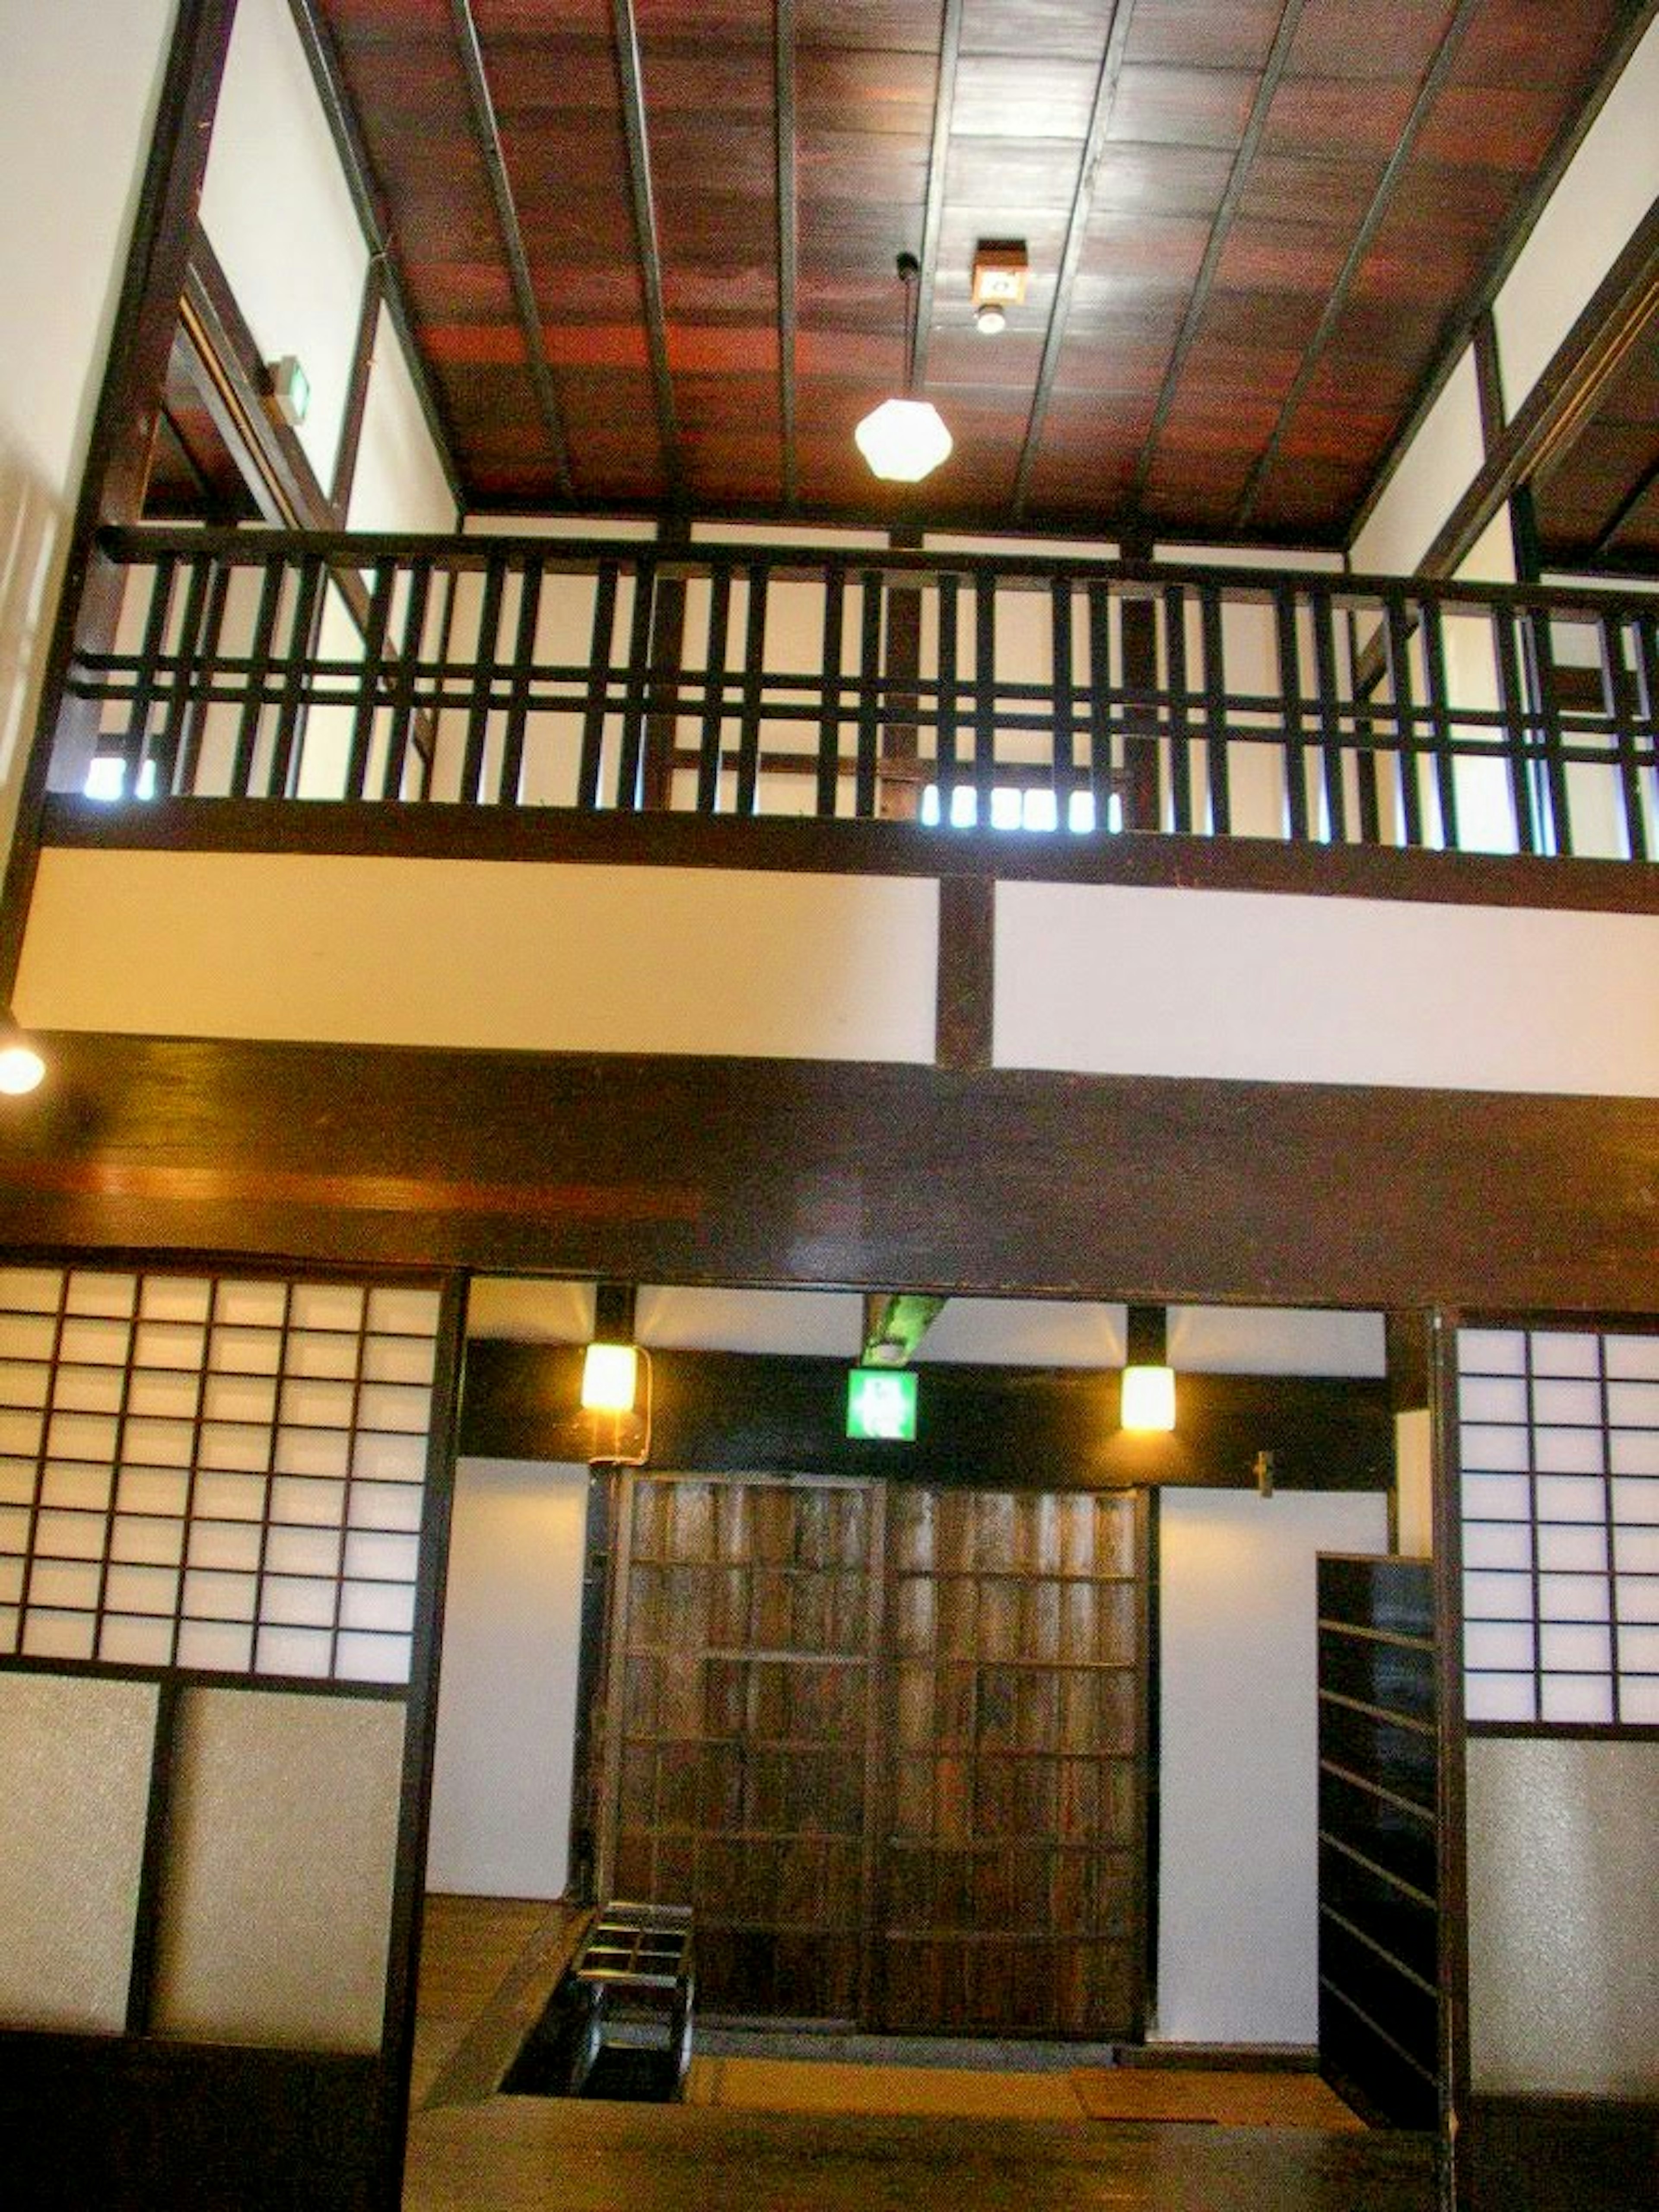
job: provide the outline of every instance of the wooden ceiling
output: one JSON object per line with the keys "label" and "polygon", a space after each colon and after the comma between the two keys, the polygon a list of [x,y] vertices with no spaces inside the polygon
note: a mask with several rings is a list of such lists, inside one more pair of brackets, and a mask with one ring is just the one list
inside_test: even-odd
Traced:
{"label": "wooden ceiling", "polygon": [[[391,246],[469,506],[479,510],[628,510],[1156,533],[1169,538],[1344,544],[1392,447],[1468,331],[1541,186],[1651,7],[1642,0],[307,0],[338,64],[384,205]],[[1547,533],[1592,544],[1649,471],[1649,490],[1613,531],[1619,550],[1659,543],[1657,356],[1630,370],[1538,500]],[[918,370],[956,437],[952,456],[917,493],[878,487],[853,446],[854,424],[902,379],[904,296],[894,264],[907,248],[922,261]],[[969,294],[979,240],[1023,239],[1032,265],[1029,296],[998,338],[975,330]]]}

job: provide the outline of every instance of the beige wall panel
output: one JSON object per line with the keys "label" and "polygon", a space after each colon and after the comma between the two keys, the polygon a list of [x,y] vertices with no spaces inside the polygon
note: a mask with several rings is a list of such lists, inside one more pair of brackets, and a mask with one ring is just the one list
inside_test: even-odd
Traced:
{"label": "beige wall panel", "polygon": [[19,1018],[37,1026],[159,1034],[554,1050],[682,1053],[931,1062],[934,1048],[939,889],[932,880],[325,857],[55,851],[44,855],[16,999]]}
{"label": "beige wall panel", "polygon": [[186,1693],[175,1746],[173,1807],[156,1966],[153,2024],[166,2037],[367,2052],[380,2047],[405,1717],[401,1702],[206,1689]]}
{"label": "beige wall panel", "polygon": [[155,1732],[156,1695],[155,1684],[0,1674],[0,1771],[5,1777],[0,1872],[0,2027],[118,2033],[125,2025]]}
{"label": "beige wall panel", "polygon": [[1473,2085],[1477,2092],[1559,2094],[1652,2098],[1659,2094],[1659,1940],[1654,1914],[1659,1887],[1659,1741],[1480,1738],[1468,1746],[1469,2002]]}
{"label": "beige wall panel", "polygon": [[1659,918],[1232,893],[1006,883],[997,887],[996,1065],[1109,1073],[1499,1090],[1659,1097],[1659,999],[1631,988],[1659,961]]}
{"label": "beige wall panel", "polygon": [[1434,537],[1482,465],[1485,450],[1473,348],[1466,351],[1401,460],[1352,547],[1352,568],[1361,574],[1408,574],[1414,571]]}

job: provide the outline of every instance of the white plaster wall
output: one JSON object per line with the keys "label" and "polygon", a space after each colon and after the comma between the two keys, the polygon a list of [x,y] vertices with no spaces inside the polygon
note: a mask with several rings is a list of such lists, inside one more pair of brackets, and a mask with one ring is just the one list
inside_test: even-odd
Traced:
{"label": "white plaster wall", "polygon": [[1659,31],[1657,21],[1646,35],[1577,153],[1514,265],[1494,305],[1505,407],[1512,417],[1524,402],[1659,191]]}
{"label": "white plaster wall", "polygon": [[56,850],[43,856],[15,999],[20,1018],[43,1027],[208,1036],[608,1052],[683,1052],[932,1063],[934,1049],[939,886],[931,880],[698,870],[653,870],[333,857]]}
{"label": "white plaster wall", "polygon": [[1641,1096],[1659,1095],[1659,997],[1631,993],[1630,980],[1659,962],[1659,918],[1247,894],[1003,882],[997,889],[996,1065],[1115,1073]]}
{"label": "white plaster wall", "polygon": [[427,1878],[429,1889],[469,1894],[551,1899],[562,1893],[566,1881],[588,1469],[583,1467],[463,1459],[458,1463],[443,1643]]}
{"label": "white plaster wall", "polygon": [[1473,348],[1464,354],[1401,459],[1352,549],[1353,568],[1361,574],[1406,574],[1413,573],[1440,527],[1482,465],[1485,450]]}
{"label": "white plaster wall", "polygon": [[61,578],[64,538],[75,502],[101,380],[174,14],[172,0],[0,0],[0,853],[9,844],[24,768],[33,741],[44,657]]}
{"label": "white plaster wall", "polygon": [[1164,1491],[1160,1496],[1160,1685],[1161,1776],[1158,1990],[1154,2039],[1171,2042],[1311,2045],[1316,2041],[1316,1557],[1320,1551],[1376,1553],[1386,1549],[1386,1504],[1382,1496]]}
{"label": "white plaster wall", "polygon": [[427,531],[450,533],[456,526],[455,504],[392,317],[383,305],[377,321],[368,392],[347,520],[352,531]]}
{"label": "white plaster wall", "polygon": [[312,385],[309,412],[296,434],[325,489],[332,479],[362,307],[368,250],[286,0],[240,0],[203,193],[201,220],[265,362],[296,354]]}

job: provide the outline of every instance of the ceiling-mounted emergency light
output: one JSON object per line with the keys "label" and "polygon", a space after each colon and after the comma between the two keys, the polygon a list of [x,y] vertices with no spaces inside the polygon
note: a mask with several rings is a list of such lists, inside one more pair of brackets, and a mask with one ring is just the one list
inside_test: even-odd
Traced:
{"label": "ceiling-mounted emergency light", "polygon": [[1000,334],[1006,326],[1008,308],[1024,304],[1030,264],[1024,241],[982,240],[977,246],[973,265],[971,300],[977,329],[984,335]]}
{"label": "ceiling-mounted emergency light", "polygon": [[897,271],[906,292],[905,353],[903,396],[885,400],[857,424],[854,437],[873,473],[886,481],[918,483],[947,458],[954,444],[950,432],[933,404],[915,396],[920,262],[908,251],[897,256]]}

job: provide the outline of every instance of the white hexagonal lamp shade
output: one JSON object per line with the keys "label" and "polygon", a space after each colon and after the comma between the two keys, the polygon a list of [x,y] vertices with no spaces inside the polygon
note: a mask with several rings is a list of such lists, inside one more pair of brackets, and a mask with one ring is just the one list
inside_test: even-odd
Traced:
{"label": "white hexagonal lamp shade", "polygon": [[888,398],[859,422],[854,435],[874,475],[884,480],[913,483],[924,478],[950,454],[953,443],[951,434],[932,403],[914,398]]}

